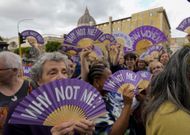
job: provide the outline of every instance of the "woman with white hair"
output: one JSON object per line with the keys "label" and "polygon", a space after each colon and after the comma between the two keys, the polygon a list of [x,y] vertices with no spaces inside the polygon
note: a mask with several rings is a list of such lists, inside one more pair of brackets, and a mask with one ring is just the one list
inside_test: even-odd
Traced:
{"label": "woman with white hair", "polygon": [[[27,125],[9,124],[5,123],[5,130],[4,135],[60,135],[71,134],[75,132],[79,133],[80,134],[92,134],[94,130],[95,126],[93,122],[92,122],[88,120],[84,119],[82,121],[76,122],[72,121],[64,122],[62,124],[51,127],[35,125]],[[68,66],[68,57],[58,52],[54,52],[52,53],[44,53],[36,62],[31,69],[31,78],[40,86],[54,80],[63,79],[69,78],[70,74],[70,72]],[[10,113],[7,118],[10,118],[12,111],[13,113],[14,108],[15,107],[11,108]]]}
{"label": "woman with white hair", "polygon": [[[9,106],[12,102],[16,102],[17,100],[26,96],[30,88],[29,86],[29,82],[21,77],[20,78],[21,73],[22,65],[20,56],[11,52],[5,51],[1,52],[0,53],[0,130],[2,130],[3,125],[7,115]],[[1,133],[3,131],[0,131],[0,135]]]}

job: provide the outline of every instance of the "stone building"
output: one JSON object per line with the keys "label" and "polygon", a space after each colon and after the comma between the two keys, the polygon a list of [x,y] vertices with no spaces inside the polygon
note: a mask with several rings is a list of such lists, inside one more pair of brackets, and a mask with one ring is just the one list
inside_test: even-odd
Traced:
{"label": "stone building", "polygon": [[96,23],[95,19],[91,16],[87,7],[86,8],[85,13],[80,17],[78,21],[77,26],[89,25],[93,26],[91,25],[96,25]]}
{"label": "stone building", "polygon": [[99,29],[106,33],[110,33],[118,31],[128,34],[136,28],[140,26],[146,25],[150,25],[155,27],[161,30],[167,37],[167,38],[171,38],[171,34],[170,29],[171,29],[166,12],[162,7],[160,7],[158,8],[152,9],[136,13],[132,14],[131,17],[128,17],[116,20],[112,20],[112,17],[109,17],[109,21],[107,22],[101,23],[96,25]]}

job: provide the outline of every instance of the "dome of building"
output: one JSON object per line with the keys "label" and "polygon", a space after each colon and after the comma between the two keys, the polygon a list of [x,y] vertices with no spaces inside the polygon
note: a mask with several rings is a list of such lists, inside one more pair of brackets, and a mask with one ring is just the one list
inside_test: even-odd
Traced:
{"label": "dome of building", "polygon": [[87,7],[84,14],[84,15],[81,16],[78,21],[77,26],[90,25],[95,25],[96,23],[95,19],[89,14],[89,11]]}

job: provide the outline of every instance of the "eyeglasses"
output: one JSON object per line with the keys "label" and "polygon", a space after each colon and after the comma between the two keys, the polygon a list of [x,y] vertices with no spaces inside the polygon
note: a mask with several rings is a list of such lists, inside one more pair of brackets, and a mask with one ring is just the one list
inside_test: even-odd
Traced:
{"label": "eyeglasses", "polygon": [[13,68],[3,68],[5,69],[0,69],[0,71],[3,71],[11,69]]}

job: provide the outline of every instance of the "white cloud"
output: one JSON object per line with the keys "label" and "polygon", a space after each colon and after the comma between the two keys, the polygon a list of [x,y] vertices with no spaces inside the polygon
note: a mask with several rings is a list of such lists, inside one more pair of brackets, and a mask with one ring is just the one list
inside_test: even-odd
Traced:
{"label": "white cloud", "polygon": [[95,19],[97,23],[101,23],[107,21],[109,16],[113,16],[113,20],[131,16],[134,13],[142,11],[151,8],[163,6],[166,10],[172,29],[172,36],[184,36],[185,34],[174,29],[177,27],[177,26],[184,18],[189,17],[190,8],[190,4],[185,0],[145,0],[128,0],[116,0],[118,1],[112,0],[55,0],[57,1],[51,0],[0,0],[0,23],[1,21],[0,30],[0,35],[4,37],[11,37],[17,35],[17,24],[19,20],[26,18],[33,18],[33,21],[27,21],[23,22],[19,25],[21,31],[27,29],[33,29],[43,34],[49,34],[62,35],[63,33],[67,33],[73,29],[77,24],[78,19],[84,13],[86,5],[88,6],[90,13]]}
{"label": "white cloud", "polygon": [[176,28],[180,23],[182,20],[188,17],[190,17],[190,3],[186,0],[157,0],[151,4],[149,8],[160,7],[160,6],[164,7],[164,8],[166,11],[171,27],[171,33],[173,37],[183,37],[187,34],[186,33],[176,30]]}

